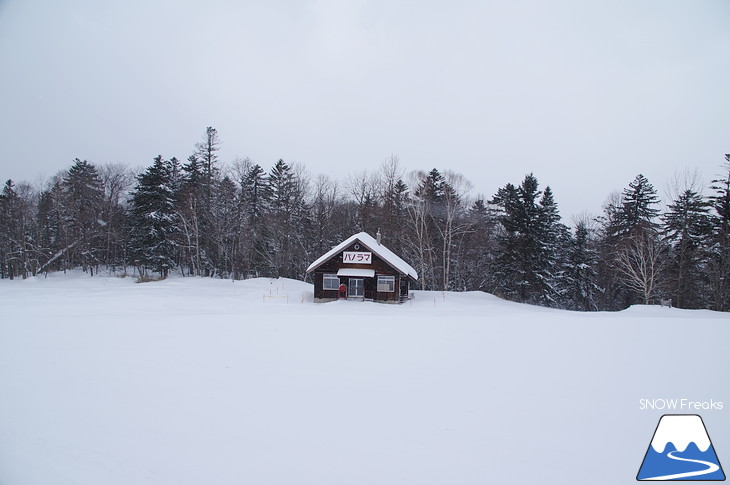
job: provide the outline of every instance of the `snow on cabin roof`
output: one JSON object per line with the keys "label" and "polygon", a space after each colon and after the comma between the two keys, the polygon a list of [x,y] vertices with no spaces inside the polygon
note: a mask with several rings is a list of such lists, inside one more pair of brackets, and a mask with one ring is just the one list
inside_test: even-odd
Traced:
{"label": "snow on cabin roof", "polygon": [[365,232],[360,232],[350,237],[313,262],[305,271],[309,273],[314,270],[322,264],[344,250],[357,240],[358,240],[369,250],[378,256],[403,274],[406,274],[416,280],[419,279],[416,271],[407,263],[390,250],[383,245],[378,243],[377,240]]}

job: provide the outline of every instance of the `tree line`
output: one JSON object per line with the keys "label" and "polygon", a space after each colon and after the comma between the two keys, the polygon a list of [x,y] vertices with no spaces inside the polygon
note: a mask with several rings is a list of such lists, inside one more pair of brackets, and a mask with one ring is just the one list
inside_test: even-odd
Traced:
{"label": "tree line", "polygon": [[308,264],[356,231],[381,232],[383,243],[417,268],[421,289],[489,292],[514,301],[584,311],[621,309],[635,303],[652,303],[668,298],[678,307],[730,311],[730,155],[725,155],[723,174],[706,188],[691,179],[675,183],[673,198],[662,211],[655,187],[640,174],[620,193],[611,194],[600,217],[580,217],[571,228],[563,223],[550,186],[541,188],[535,174],[527,174],[519,184],[508,183],[490,198],[468,196],[472,186],[463,175],[447,170],[414,171],[405,175],[396,156],[389,157],[377,170],[350,175],[343,183],[323,175],[309,176],[303,166],[279,160],[268,170],[245,158],[224,166],[217,157],[220,141],[216,129],[209,127],[186,161],[158,156],[138,175],[122,164],[98,165],[79,159],[38,188],[7,180],[0,196],[0,278],[20,278],[80,267],[93,275],[101,269],[133,273],[142,278],[166,277],[172,270],[187,275],[240,279],[262,276],[304,279]]}

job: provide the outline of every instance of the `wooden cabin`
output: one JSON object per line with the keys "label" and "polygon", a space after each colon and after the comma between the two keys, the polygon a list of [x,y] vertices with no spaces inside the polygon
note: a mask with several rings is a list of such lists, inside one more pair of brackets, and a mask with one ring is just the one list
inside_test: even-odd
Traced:
{"label": "wooden cabin", "polygon": [[392,303],[399,303],[409,298],[411,284],[417,282],[418,276],[413,268],[390,250],[381,244],[379,234],[377,240],[363,231],[350,237],[312,263],[307,270],[307,274],[312,274],[314,285],[314,302],[323,302],[346,298]]}

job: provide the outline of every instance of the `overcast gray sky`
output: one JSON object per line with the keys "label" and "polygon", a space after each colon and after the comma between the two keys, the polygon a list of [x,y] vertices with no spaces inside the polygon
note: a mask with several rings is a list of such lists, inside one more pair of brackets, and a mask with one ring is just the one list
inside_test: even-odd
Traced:
{"label": "overcast gray sky", "polygon": [[585,209],[597,215],[610,192],[623,189],[641,171],[659,190],[676,171],[698,168],[707,181],[720,171],[724,153],[730,153],[730,3],[726,0],[574,0],[384,1],[332,0],[294,1],[0,0],[0,178],[33,181],[69,167],[75,157],[96,163],[119,162],[146,168],[157,154],[186,159],[209,125],[217,128],[222,142],[221,161],[247,156],[268,170],[279,158],[303,163],[312,174],[324,173],[343,181],[348,174],[376,167],[391,154],[398,154],[405,169],[451,169],[466,175],[474,184],[473,194],[491,195],[508,182],[519,183],[526,173],[534,172],[542,186],[551,185],[564,218]]}

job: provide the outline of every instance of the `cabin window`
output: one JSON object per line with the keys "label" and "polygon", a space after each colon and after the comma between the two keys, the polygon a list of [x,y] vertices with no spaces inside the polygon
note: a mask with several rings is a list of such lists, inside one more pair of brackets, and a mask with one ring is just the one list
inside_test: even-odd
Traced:
{"label": "cabin window", "polygon": [[377,292],[395,292],[395,276],[378,276],[377,285]]}
{"label": "cabin window", "polygon": [[338,290],[340,283],[339,277],[335,274],[323,274],[323,290]]}

